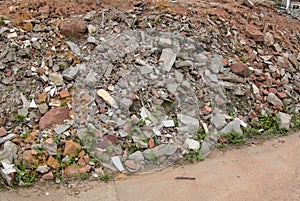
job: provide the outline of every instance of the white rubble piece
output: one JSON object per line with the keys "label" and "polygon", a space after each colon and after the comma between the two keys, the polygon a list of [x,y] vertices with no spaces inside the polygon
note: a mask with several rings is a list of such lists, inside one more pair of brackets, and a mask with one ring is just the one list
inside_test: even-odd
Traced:
{"label": "white rubble piece", "polygon": [[33,98],[30,103],[29,108],[37,108],[37,106]]}
{"label": "white rubble piece", "polygon": [[141,110],[140,114],[142,118],[142,119],[146,121],[146,125],[150,125],[152,123],[157,124],[158,122],[158,120],[153,116],[149,110],[144,107],[142,107]]}
{"label": "white rubble piece", "polygon": [[22,101],[24,109],[25,108],[27,108],[30,104],[28,100],[26,98],[22,93],[20,93],[20,97]]}
{"label": "white rubble piece", "polygon": [[119,156],[114,156],[112,157],[111,158],[111,159],[116,168],[121,172],[124,171],[124,168],[120,160]]}
{"label": "white rubble piece", "polygon": [[162,120],[162,125],[163,123],[164,127],[168,128],[169,127],[174,127],[175,125],[174,121],[172,120],[164,120],[163,122]]}
{"label": "white rubble piece", "polygon": [[2,161],[2,164],[3,168],[1,168],[1,172],[0,170],[2,176],[6,181],[9,186],[11,186],[12,185],[13,177],[9,175],[12,173],[16,172],[16,169],[14,168],[14,164],[9,164]]}
{"label": "white rubble piece", "polygon": [[188,148],[189,149],[196,150],[200,149],[200,143],[198,141],[188,138],[187,137],[184,143]]}
{"label": "white rubble piece", "polygon": [[160,59],[163,63],[163,67],[164,71],[165,71],[169,72],[171,69],[176,59],[176,54],[172,52],[165,49],[162,52]]}
{"label": "white rubble piece", "polygon": [[111,106],[116,109],[118,109],[118,106],[115,99],[111,96],[110,95],[108,92],[103,89],[99,89],[97,92],[98,96],[99,96]]}

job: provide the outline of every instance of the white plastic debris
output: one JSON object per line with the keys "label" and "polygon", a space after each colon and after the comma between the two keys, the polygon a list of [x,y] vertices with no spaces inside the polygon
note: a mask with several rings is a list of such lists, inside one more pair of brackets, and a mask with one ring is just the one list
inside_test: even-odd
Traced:
{"label": "white plastic debris", "polygon": [[120,160],[119,156],[114,156],[110,158],[112,159],[112,161],[115,166],[120,172],[124,171],[124,168]]}

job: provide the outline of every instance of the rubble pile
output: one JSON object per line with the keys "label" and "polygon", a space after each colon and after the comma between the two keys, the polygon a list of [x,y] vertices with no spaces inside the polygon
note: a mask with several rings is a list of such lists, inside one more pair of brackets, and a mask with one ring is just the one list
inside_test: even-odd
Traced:
{"label": "rubble pile", "polygon": [[[242,135],[252,129],[259,134],[272,127],[278,127],[279,134],[299,125],[293,120],[299,116],[299,102],[300,84],[299,63],[300,59],[299,44],[299,22],[293,19],[285,18],[270,1],[257,1],[244,4],[229,0],[211,2],[187,1],[156,3],[152,2],[140,3],[127,2],[130,9],[103,8],[105,3],[94,2],[79,15],[73,8],[79,3],[70,4],[64,12],[45,2],[39,4],[11,3],[9,13],[1,15],[0,42],[1,47],[0,54],[0,141],[1,147],[0,154],[2,165],[1,174],[8,184],[29,185],[37,178],[59,182],[61,177],[71,177],[88,174],[94,177],[116,172],[137,173],[163,168],[193,153],[202,160],[211,152],[216,144],[228,141],[224,135],[234,132]],[[25,9],[29,10],[28,16],[15,17]],[[276,122],[265,123],[267,117],[276,118]],[[257,142],[252,139],[249,144]]]}

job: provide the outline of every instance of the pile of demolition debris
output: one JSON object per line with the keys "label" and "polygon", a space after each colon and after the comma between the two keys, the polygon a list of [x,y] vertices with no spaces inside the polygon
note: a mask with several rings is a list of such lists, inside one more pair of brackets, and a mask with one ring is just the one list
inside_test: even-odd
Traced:
{"label": "pile of demolition debris", "polygon": [[113,3],[106,1],[63,1],[56,2],[22,0],[24,1],[0,1],[0,47],[0,141],[1,175],[9,185],[28,185],[37,180],[52,180],[57,183],[72,177],[104,179],[115,173],[137,173],[161,169],[183,158],[202,161],[217,144],[241,143],[256,144],[262,138],[286,134],[291,129],[300,127],[299,103],[300,85],[299,63],[300,59],[300,23],[295,19],[285,17],[277,8],[273,1],[253,1],[237,2],[233,0],[197,1],[140,1],[117,1]]}

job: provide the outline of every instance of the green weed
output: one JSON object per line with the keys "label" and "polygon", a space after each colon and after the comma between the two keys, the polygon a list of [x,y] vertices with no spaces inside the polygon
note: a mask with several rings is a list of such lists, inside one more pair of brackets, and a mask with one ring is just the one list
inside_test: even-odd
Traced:
{"label": "green weed", "polygon": [[103,180],[101,181],[107,182],[113,178],[111,174],[104,174],[99,176],[100,180]]}
{"label": "green weed", "polygon": [[22,122],[26,119],[26,116],[20,115],[22,114],[17,114],[15,117],[15,121]]}
{"label": "green weed", "polygon": [[201,155],[201,151],[200,149],[196,150],[190,150],[192,149],[188,150],[188,153],[186,157],[185,156],[185,160],[192,162],[192,163],[204,160],[203,156]]}

